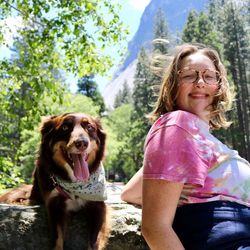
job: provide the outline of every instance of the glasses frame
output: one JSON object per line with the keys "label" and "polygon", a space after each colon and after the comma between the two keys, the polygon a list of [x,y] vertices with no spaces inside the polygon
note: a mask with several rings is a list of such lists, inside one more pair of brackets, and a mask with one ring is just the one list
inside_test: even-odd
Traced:
{"label": "glasses frame", "polygon": [[[221,76],[220,72],[216,70],[207,69],[200,71],[202,70],[189,69],[185,69],[183,70],[178,70],[177,73],[179,77],[182,72],[191,70],[195,72],[196,74],[196,79],[192,82],[190,82],[190,84],[193,83],[192,84],[197,82],[200,77],[200,72],[201,74],[201,76],[204,82],[208,85],[215,85],[219,84],[221,80]],[[217,81],[213,83],[207,83],[204,77],[205,72],[208,72],[206,71],[211,71],[216,73],[219,76]]]}

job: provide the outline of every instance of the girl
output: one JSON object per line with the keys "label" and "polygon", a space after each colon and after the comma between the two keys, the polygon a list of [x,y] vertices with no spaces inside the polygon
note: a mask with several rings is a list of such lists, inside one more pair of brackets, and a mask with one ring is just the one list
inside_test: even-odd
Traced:
{"label": "girl", "polygon": [[154,250],[177,250],[182,249],[199,250],[203,249],[223,250],[250,249],[250,164],[238,155],[236,151],[230,149],[211,134],[209,130],[228,127],[230,123],[225,119],[225,112],[229,109],[232,99],[226,77],[226,71],[216,51],[201,45],[191,45],[187,44],[179,47],[164,77],[159,97],[155,108],[150,117],[154,123],[147,136],[144,148],[144,160],[143,167],[126,185],[121,197],[125,201],[142,205],[142,233],[150,248]]}

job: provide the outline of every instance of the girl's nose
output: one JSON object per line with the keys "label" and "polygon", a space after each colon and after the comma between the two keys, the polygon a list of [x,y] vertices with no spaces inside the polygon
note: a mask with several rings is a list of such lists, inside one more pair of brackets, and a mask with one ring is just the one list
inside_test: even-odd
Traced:
{"label": "girl's nose", "polygon": [[199,75],[197,76],[197,80],[195,81],[195,85],[198,87],[203,88],[205,85],[206,84],[201,73],[199,71]]}

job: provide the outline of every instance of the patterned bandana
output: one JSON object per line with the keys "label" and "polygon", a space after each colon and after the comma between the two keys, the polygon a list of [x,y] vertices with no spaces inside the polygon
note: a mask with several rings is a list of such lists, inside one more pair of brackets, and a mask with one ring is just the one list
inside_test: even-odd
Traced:
{"label": "patterned bandana", "polygon": [[58,184],[66,191],[71,194],[79,197],[85,200],[94,201],[103,201],[107,199],[106,181],[104,168],[102,163],[100,163],[100,167],[93,173],[92,173],[87,181],[68,182],[64,180],[63,180],[56,176],[55,178]]}

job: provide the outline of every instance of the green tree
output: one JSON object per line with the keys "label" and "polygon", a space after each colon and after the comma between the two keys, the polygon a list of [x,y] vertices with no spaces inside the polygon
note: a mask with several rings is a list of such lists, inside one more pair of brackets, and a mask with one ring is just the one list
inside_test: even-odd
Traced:
{"label": "green tree", "polygon": [[182,34],[182,38],[183,42],[197,42],[196,40],[198,36],[199,31],[198,26],[198,15],[196,11],[194,10],[193,10],[189,12]]}
{"label": "green tree", "polygon": [[214,48],[223,56],[223,45],[221,42],[221,38],[220,33],[216,30],[214,25],[211,21],[210,17],[204,12],[202,12],[198,15],[195,11],[191,11],[188,16],[187,21],[184,28],[182,38],[183,42],[192,43],[200,43],[208,45]]}
{"label": "green tree", "polygon": [[210,1],[208,14],[213,23],[214,27],[219,31],[221,43],[224,45],[224,49],[223,53],[230,79],[234,86],[237,94],[236,99],[236,107],[231,111],[229,115],[233,123],[228,132],[224,137],[226,141],[230,140],[232,146],[239,151],[240,155],[249,160],[250,160],[250,135],[249,126],[250,102],[249,91],[250,87],[249,80],[249,67],[247,67],[249,60],[249,32],[247,32],[249,27],[249,16],[248,12],[249,4],[249,0],[246,0],[238,2],[230,1],[217,0],[213,1]]}
{"label": "green tree", "polygon": [[236,101],[237,113],[236,126],[240,137],[234,139],[234,143],[237,143],[237,147],[241,155],[250,161],[250,129],[249,125],[250,105],[249,88],[250,90],[249,77],[249,67],[246,66],[249,64],[249,35],[247,35],[247,22],[242,15],[242,7],[238,5],[232,1],[228,1],[224,7],[224,17],[225,19],[223,37],[224,37],[223,41],[225,45],[225,57],[229,62],[228,68],[232,75],[232,78],[235,85],[237,94]]}
{"label": "green tree", "polygon": [[126,80],[124,81],[126,82],[124,82],[122,90],[119,90],[115,98],[114,104],[114,108],[116,108],[124,104],[132,103],[132,94],[130,89]]}
{"label": "green tree", "polygon": [[129,164],[130,159],[130,151],[126,151],[125,148],[127,142],[127,138],[130,130],[131,121],[131,117],[133,110],[133,106],[130,104],[124,104],[111,111],[107,117],[103,119],[104,123],[105,130],[107,131],[107,151],[104,163],[106,169],[108,173],[108,177],[114,179],[115,174],[118,174],[120,178],[124,179],[126,176],[130,176],[126,169]]}
{"label": "green tree", "polygon": [[136,113],[136,117],[134,118],[142,118],[152,110],[152,100],[154,95],[152,85],[150,80],[151,78],[150,63],[148,55],[146,53],[145,49],[142,47],[139,54],[138,58],[138,62],[136,67],[136,71],[134,77],[134,87],[132,96],[133,96],[134,106]]}
{"label": "green tree", "polygon": [[100,107],[99,112],[100,116],[105,110],[105,104],[103,98],[100,93],[98,89],[98,86],[94,80],[94,76],[92,74],[91,76],[87,76],[83,77],[79,80],[77,84],[78,88],[77,92],[82,94],[86,96],[91,98],[94,102],[95,103]]}
{"label": "green tree", "polygon": [[[10,16],[15,17],[19,16],[22,23],[21,28],[17,31],[22,37],[26,37],[28,46],[32,50],[33,54],[31,64],[44,63],[53,68],[55,61],[55,51],[60,51],[60,62],[57,60],[61,67],[82,76],[98,72],[104,72],[112,63],[111,57],[105,54],[103,49],[110,46],[114,46],[122,40],[127,33],[127,30],[123,28],[119,16],[119,12],[120,6],[107,0],[94,0],[90,2],[85,0],[75,1],[61,1],[57,0],[53,1],[46,0],[42,0],[38,2],[33,0],[29,1],[25,0],[17,1],[11,0],[9,1],[1,1],[0,5],[2,19]],[[4,42],[3,28],[1,31],[0,42]]]}
{"label": "green tree", "polygon": [[[17,52],[17,59],[12,59],[5,58],[0,61],[0,83],[1,89],[0,96],[1,104],[7,111],[5,117],[11,112],[13,100],[17,103],[29,110],[32,115],[26,115],[31,118],[33,114],[38,116],[41,111],[37,110],[37,105],[45,92],[46,88],[54,98],[60,101],[64,91],[64,86],[58,81],[62,80],[56,77],[57,73],[66,71],[71,72],[80,77],[97,72],[102,73],[110,67],[112,60],[110,56],[104,53],[104,49],[122,40],[127,33],[122,27],[117,10],[114,4],[107,1],[94,0],[90,3],[87,1],[53,1],[43,0],[38,2],[22,0],[23,1],[1,1],[0,6],[1,18],[11,17],[15,19],[19,18],[20,24],[14,37],[14,45]],[[20,89],[23,84],[29,85],[31,95],[27,98],[21,98],[18,94]],[[8,44],[4,35],[8,27],[4,26],[4,21],[1,22],[0,37],[0,44]],[[106,18],[106,12],[110,18]]]}
{"label": "green tree", "polygon": [[[166,42],[169,37],[169,34],[168,27],[165,15],[162,9],[160,8],[159,8],[154,18],[154,26],[153,30],[154,38],[155,41],[153,47],[153,51],[154,53],[167,54],[168,50],[168,43]],[[165,42],[162,40],[166,40]]]}

